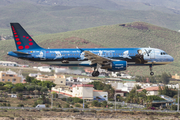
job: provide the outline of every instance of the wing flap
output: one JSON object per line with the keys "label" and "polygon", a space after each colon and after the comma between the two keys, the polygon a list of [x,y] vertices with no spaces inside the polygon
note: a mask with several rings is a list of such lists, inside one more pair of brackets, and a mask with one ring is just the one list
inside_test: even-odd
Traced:
{"label": "wing flap", "polygon": [[91,64],[95,64],[96,63],[101,64],[105,61],[113,61],[111,59],[100,56],[89,51],[84,51],[85,55],[86,58],[91,61]]}

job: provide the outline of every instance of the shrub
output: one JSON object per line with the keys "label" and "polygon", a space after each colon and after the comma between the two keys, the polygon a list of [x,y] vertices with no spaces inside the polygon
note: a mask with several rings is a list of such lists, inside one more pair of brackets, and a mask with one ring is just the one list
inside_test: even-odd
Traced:
{"label": "shrub", "polygon": [[101,105],[101,107],[106,107],[107,105],[107,101],[103,101]]}
{"label": "shrub", "polygon": [[79,112],[79,110],[77,109],[69,109],[69,112]]}
{"label": "shrub", "polygon": [[56,112],[63,112],[63,109],[56,109]]}
{"label": "shrub", "polygon": [[2,99],[0,99],[0,102],[6,102],[6,100]]}
{"label": "shrub", "polygon": [[21,93],[20,92],[17,96],[17,97],[19,100],[23,100],[23,94]]}
{"label": "shrub", "polygon": [[129,112],[131,113],[129,114],[134,115],[134,112],[132,111]]}
{"label": "shrub", "polygon": [[9,106],[11,106],[9,102],[7,106],[11,107]]}
{"label": "shrub", "polygon": [[61,105],[59,104],[56,106],[59,108],[61,108]]}
{"label": "shrub", "polygon": [[43,104],[44,103],[43,100],[37,100],[37,104]]}
{"label": "shrub", "polygon": [[92,103],[92,107],[93,106],[99,107],[99,102],[96,100],[95,99]]}
{"label": "shrub", "polygon": [[46,104],[47,109],[49,106],[49,104]]}
{"label": "shrub", "polygon": [[121,108],[122,106],[121,105],[117,105],[117,108]]}
{"label": "shrub", "polygon": [[68,104],[66,104],[62,107],[66,108],[70,108],[70,105]]}
{"label": "shrub", "polygon": [[3,112],[7,112],[7,110],[3,110]]}
{"label": "shrub", "polygon": [[38,104],[36,100],[33,105],[33,107],[36,107]]}
{"label": "shrub", "polygon": [[30,112],[36,112],[36,110],[35,109],[31,109]]}
{"label": "shrub", "polygon": [[85,103],[84,108],[88,108],[88,104],[86,104]]}
{"label": "shrub", "polygon": [[112,107],[114,105],[111,103],[107,105],[110,107]]}
{"label": "shrub", "polygon": [[79,98],[75,97],[74,99],[73,97],[73,102],[76,103],[83,103],[83,100]]}
{"label": "shrub", "polygon": [[27,96],[26,99],[31,99],[31,97],[29,96]]}
{"label": "shrub", "polygon": [[66,98],[63,98],[60,100],[65,101],[66,101]]}
{"label": "shrub", "polygon": [[75,107],[81,107],[81,105],[79,104],[75,104]]}
{"label": "shrub", "polygon": [[60,112],[64,111],[62,109],[58,109],[54,108],[52,109],[51,110],[51,111]]}
{"label": "shrub", "polygon": [[56,108],[52,108],[51,111],[56,111]]}
{"label": "shrub", "polygon": [[91,109],[90,112],[92,112],[96,113],[97,111],[93,109]]}
{"label": "shrub", "polygon": [[24,105],[22,104],[18,104],[17,107],[24,107]]}
{"label": "shrub", "polygon": [[42,111],[50,111],[50,109],[43,108]]}
{"label": "shrub", "polygon": [[1,106],[7,106],[7,104],[6,103],[2,103]]}
{"label": "shrub", "polygon": [[100,111],[97,112],[99,113],[105,113],[105,111],[104,110],[100,110]]}

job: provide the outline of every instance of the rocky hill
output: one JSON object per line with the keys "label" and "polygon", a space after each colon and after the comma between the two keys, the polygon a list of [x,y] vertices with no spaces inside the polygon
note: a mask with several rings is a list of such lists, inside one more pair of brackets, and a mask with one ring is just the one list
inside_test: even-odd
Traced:
{"label": "rocky hill", "polygon": [[[137,21],[141,21],[146,22],[163,27],[178,31],[180,28],[179,22],[180,18],[177,7],[169,7],[175,4],[176,6],[180,5],[178,1],[167,0],[163,0],[162,4],[159,2],[152,2],[156,0],[151,0],[151,2],[140,0],[136,1],[128,0],[89,0],[30,0],[0,0],[0,35],[9,35],[11,34],[9,22],[19,22],[29,30],[32,31],[32,35],[37,35],[51,33],[56,33],[76,30],[83,29],[105,25],[109,25],[116,24],[132,22]],[[164,5],[169,5],[167,7]]]}

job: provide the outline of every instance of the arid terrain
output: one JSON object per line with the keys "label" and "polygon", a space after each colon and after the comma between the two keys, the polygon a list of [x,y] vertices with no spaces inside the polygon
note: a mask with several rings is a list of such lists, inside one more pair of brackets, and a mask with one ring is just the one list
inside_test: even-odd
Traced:
{"label": "arid terrain", "polygon": [[54,108],[54,111],[50,111],[46,109],[42,110],[0,110],[0,116],[1,116],[0,120],[40,120],[178,120],[179,118],[179,114],[177,113],[164,113],[146,112],[129,112],[115,111],[117,112],[111,111],[106,111],[88,112],[69,112],[71,111],[65,112],[57,112]]}

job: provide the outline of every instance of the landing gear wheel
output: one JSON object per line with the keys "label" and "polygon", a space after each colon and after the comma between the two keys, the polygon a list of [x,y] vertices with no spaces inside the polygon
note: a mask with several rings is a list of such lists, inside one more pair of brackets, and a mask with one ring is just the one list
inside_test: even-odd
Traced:
{"label": "landing gear wheel", "polygon": [[95,77],[99,76],[99,71],[93,71],[92,76]]}
{"label": "landing gear wheel", "polygon": [[150,75],[153,76],[154,74],[154,72],[150,72]]}
{"label": "landing gear wheel", "polygon": [[99,76],[99,71],[95,71],[95,76]]}
{"label": "landing gear wheel", "polygon": [[93,71],[92,76],[95,77],[95,71]]}

